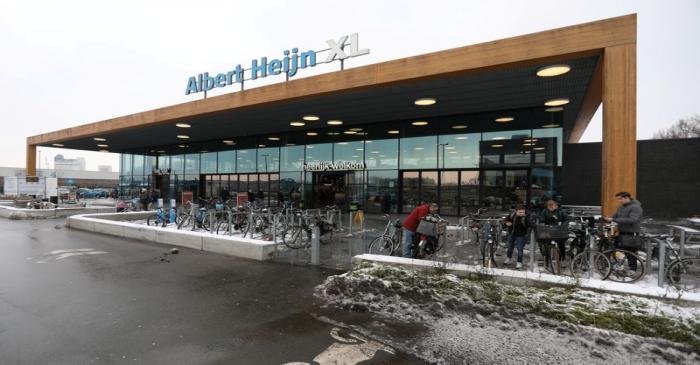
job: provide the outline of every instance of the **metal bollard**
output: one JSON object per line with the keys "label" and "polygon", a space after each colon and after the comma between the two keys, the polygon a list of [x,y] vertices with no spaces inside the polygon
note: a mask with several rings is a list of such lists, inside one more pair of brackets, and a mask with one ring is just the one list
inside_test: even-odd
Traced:
{"label": "metal bollard", "polygon": [[247,233],[250,233],[250,238],[253,238],[255,229],[254,219],[253,218],[254,216],[252,212],[253,211],[249,212],[248,223],[248,229],[246,235],[243,236],[246,237]]}
{"label": "metal bollard", "polygon": [[646,248],[645,246],[646,252],[646,272],[651,272],[652,266],[653,243],[653,241],[649,239],[647,239],[646,241],[645,239]]}
{"label": "metal bollard", "polygon": [[664,286],[665,272],[665,244],[662,243],[664,242],[659,241],[658,264],[658,284],[659,288]]}
{"label": "metal bollard", "polygon": [[232,215],[233,215],[231,211],[229,211],[228,214],[228,235],[231,236],[232,234],[233,227],[232,222]]}
{"label": "metal bollard", "polygon": [[589,265],[587,273],[587,278],[591,280],[592,272],[593,268],[595,267],[595,263],[593,261],[593,254],[594,250],[595,238],[593,235],[589,235],[588,240],[589,238],[588,247],[589,256],[588,259],[588,265]]}
{"label": "metal bollard", "polygon": [[320,228],[315,224],[312,228],[311,247],[311,265],[320,265]]}
{"label": "metal bollard", "polygon": [[535,263],[535,251],[537,244],[536,242],[534,229],[530,229],[530,242],[531,246],[530,251],[530,271],[534,272],[536,264]]}
{"label": "metal bollard", "polygon": [[191,213],[192,229],[190,230],[194,231],[196,230],[197,222],[197,217],[198,209],[197,211],[198,206],[195,204],[191,204]]}
{"label": "metal bollard", "polygon": [[210,210],[209,213],[209,229],[211,234],[215,234],[214,229],[215,231],[215,221],[214,223],[215,216],[215,212],[212,210]]}
{"label": "metal bollard", "polygon": [[349,216],[348,234],[350,236],[352,235],[353,217],[354,212],[350,211],[348,216]]}
{"label": "metal bollard", "polygon": [[685,248],[686,234],[685,230],[681,229],[680,232],[680,257],[681,259],[685,257]]}
{"label": "metal bollard", "polygon": [[273,243],[277,243],[277,232],[279,219],[277,214],[275,214],[271,217],[273,217],[272,237],[272,241]]}

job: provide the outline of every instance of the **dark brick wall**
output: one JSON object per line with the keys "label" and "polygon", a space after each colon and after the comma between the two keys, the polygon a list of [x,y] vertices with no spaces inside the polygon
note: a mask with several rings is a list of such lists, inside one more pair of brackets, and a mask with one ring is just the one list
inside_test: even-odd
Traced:
{"label": "dark brick wall", "polygon": [[[638,179],[637,194],[645,209],[645,216],[658,218],[679,217],[687,217],[700,214],[700,137],[690,139],[662,140],[646,140],[638,141]],[[580,205],[600,205],[601,155],[601,143],[583,143],[579,144],[564,144],[564,163],[562,175],[562,190],[565,204]]]}

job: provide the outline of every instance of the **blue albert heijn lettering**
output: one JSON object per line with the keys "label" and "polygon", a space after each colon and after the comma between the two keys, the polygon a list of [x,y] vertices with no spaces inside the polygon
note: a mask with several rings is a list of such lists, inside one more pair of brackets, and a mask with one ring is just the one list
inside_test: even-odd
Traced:
{"label": "blue albert heijn lettering", "polygon": [[[310,50],[300,53],[297,47],[290,50],[284,50],[282,59],[269,59],[265,57],[251,60],[250,73],[250,78],[254,80],[272,75],[286,74],[290,78],[296,75],[299,69],[317,66],[316,51]],[[244,79],[244,67],[239,63],[234,69],[224,73],[220,73],[211,77],[208,72],[189,77],[186,88],[185,95],[229,86],[235,83],[242,83]],[[359,49],[359,43],[358,34],[354,33],[348,36],[341,36],[338,41],[326,40],[330,52],[325,62],[329,62],[369,54],[369,49]],[[349,38],[350,42],[346,43]]]}

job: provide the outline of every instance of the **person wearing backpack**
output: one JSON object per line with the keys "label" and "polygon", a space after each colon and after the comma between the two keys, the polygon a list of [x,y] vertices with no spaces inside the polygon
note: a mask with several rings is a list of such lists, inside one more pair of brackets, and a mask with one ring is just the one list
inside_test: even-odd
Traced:
{"label": "person wearing backpack", "polygon": [[516,268],[518,269],[522,268],[524,247],[528,242],[528,235],[532,226],[531,219],[524,206],[520,205],[516,207],[515,212],[511,214],[505,219],[505,223],[508,228],[508,245],[506,257],[504,261],[504,265],[509,265],[512,261],[513,250],[517,248],[517,257]]}

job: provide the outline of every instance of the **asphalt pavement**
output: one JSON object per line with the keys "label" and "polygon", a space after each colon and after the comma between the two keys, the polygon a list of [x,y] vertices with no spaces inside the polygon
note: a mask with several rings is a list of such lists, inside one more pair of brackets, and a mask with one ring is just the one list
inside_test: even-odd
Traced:
{"label": "asphalt pavement", "polygon": [[336,271],[314,267],[252,261],[181,248],[178,254],[171,254],[169,246],[67,229],[60,220],[13,221],[0,219],[0,364],[112,364],[131,363],[154,364],[323,364],[338,363],[385,364],[422,363],[416,359],[357,334],[318,320],[312,315],[314,306],[313,288]]}

